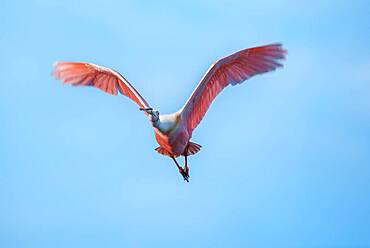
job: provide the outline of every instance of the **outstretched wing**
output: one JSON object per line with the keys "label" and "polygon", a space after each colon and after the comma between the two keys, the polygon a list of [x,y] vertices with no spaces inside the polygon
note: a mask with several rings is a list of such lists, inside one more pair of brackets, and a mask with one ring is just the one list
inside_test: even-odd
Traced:
{"label": "outstretched wing", "polygon": [[284,59],[286,51],[283,49],[281,44],[272,44],[268,45],[241,50],[228,56],[224,57],[212,64],[180,111],[182,119],[186,122],[188,132],[191,133],[198,125],[204,116],[211,103],[222,90],[224,88],[230,84],[233,85],[239,84],[253,76],[262,73],[274,70],[278,67],[283,66],[277,61]]}
{"label": "outstretched wing", "polygon": [[145,100],[129,82],[120,74],[114,70],[90,63],[80,62],[71,62],[58,61],[54,65],[53,75],[58,79],[67,84],[71,84],[75,86],[93,86],[98,88],[110,94],[115,95],[119,92],[124,95],[128,97],[138,104],[142,108],[148,108],[149,106]]}

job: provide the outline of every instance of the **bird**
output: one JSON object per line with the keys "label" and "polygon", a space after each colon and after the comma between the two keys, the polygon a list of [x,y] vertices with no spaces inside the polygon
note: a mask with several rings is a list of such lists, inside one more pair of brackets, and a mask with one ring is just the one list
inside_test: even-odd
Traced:
{"label": "bird", "polygon": [[[196,154],[200,151],[201,146],[191,140],[194,129],[198,126],[213,101],[220,92],[229,85],[234,86],[242,83],[253,76],[271,71],[283,66],[281,62],[284,59],[287,52],[283,47],[281,43],[273,43],[266,45],[243,49],[221,58],[212,64],[201,79],[192,93],[183,106],[176,112],[169,114],[162,114],[157,110],[153,109],[128,80],[115,70],[88,62],[78,62],[58,61],[54,63],[52,74],[63,83],[75,86],[92,86],[112,95],[116,95],[119,93],[126,96],[135,102],[147,117],[153,128],[155,138],[159,146],[155,149],[158,153],[171,158],[185,181],[189,182],[189,175],[188,156]],[[185,157],[183,168],[176,159],[181,156]]]}

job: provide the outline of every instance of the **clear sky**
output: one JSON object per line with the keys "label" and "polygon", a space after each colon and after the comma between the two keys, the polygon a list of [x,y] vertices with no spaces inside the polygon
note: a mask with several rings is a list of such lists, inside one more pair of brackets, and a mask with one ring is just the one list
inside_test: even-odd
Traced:
{"label": "clear sky", "polygon": [[[270,0],[248,1],[142,1],[48,0],[8,1],[1,2],[0,18],[0,247],[252,247],[370,247],[370,1],[274,1]],[[133,102],[122,96],[114,97],[95,89],[64,86],[50,76],[53,62],[57,60],[88,61],[117,69],[136,87],[152,106],[166,114],[181,107],[211,63],[220,57],[239,49],[281,41],[289,52],[283,69],[253,78],[244,84],[228,88],[218,96],[200,125],[193,134],[193,140],[203,146],[201,152],[190,158],[190,183],[184,182],[170,159],[155,153],[156,143],[149,123]]]}

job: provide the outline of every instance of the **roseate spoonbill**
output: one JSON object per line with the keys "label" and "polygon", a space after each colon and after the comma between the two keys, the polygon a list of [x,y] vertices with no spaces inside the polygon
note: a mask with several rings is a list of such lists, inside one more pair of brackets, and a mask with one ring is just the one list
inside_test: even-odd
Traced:
{"label": "roseate spoonbill", "polygon": [[[196,153],[201,149],[200,145],[190,141],[193,132],[202,119],[214,98],[227,86],[239,84],[255,75],[274,70],[283,65],[278,62],[285,57],[286,50],[283,49],[281,44],[271,44],[268,45],[245,49],[236,52],[220,59],[213,63],[198,84],[194,91],[180,110],[171,114],[161,114],[152,108],[138,92],[121,74],[114,70],[90,63],[82,62],[69,62],[59,61],[54,64],[53,75],[58,79],[67,84],[71,84],[77,86],[93,86],[113,95],[117,95],[118,92],[130,98],[139,105],[140,109],[145,113],[154,129],[155,138],[159,145],[155,150],[162,155],[169,156],[173,160],[184,180],[188,181],[189,177],[189,169],[187,163],[187,157]],[[179,156],[184,156],[184,168],[180,166],[176,159]]]}

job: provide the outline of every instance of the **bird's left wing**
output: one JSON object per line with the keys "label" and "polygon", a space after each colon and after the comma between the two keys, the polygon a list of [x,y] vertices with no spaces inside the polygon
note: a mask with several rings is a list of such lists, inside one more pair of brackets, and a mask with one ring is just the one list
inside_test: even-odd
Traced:
{"label": "bird's left wing", "polygon": [[148,108],[149,106],[145,100],[131,84],[120,74],[117,71],[104,67],[90,63],[82,62],[69,62],[59,61],[54,64],[53,75],[58,79],[67,84],[71,84],[75,86],[93,86],[113,95],[117,95],[117,91],[128,97],[138,104],[142,108]]}
{"label": "bird's left wing", "polygon": [[274,70],[278,67],[282,66],[278,61],[284,58],[286,51],[283,49],[281,44],[271,44],[268,45],[241,50],[228,56],[224,57],[212,64],[180,111],[182,120],[185,121],[189,134],[194,130],[201,121],[214,98],[229,84],[234,85],[241,83],[251,77],[258,74]]}

